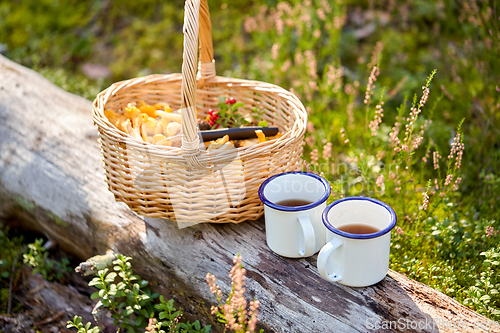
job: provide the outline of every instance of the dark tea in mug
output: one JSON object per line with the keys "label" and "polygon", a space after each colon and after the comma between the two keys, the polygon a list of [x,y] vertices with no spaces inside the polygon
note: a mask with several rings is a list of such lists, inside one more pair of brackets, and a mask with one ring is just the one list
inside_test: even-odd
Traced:
{"label": "dark tea in mug", "polygon": [[371,234],[380,231],[380,229],[378,229],[372,226],[363,224],[349,224],[336,228],[339,230],[352,234]]}
{"label": "dark tea in mug", "polygon": [[308,205],[312,203],[313,202],[305,200],[299,199],[286,199],[288,200],[283,200],[275,203],[278,205],[290,207],[295,207]]}

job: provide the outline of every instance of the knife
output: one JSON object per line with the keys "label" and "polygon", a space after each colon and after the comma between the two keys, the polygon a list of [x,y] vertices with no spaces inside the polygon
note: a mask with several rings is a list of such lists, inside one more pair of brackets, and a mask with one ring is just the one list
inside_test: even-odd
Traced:
{"label": "knife", "polygon": [[271,127],[249,126],[244,126],[246,127],[218,129],[201,131],[200,131],[203,142],[215,140],[229,134],[229,140],[239,140],[257,138],[255,131],[260,130],[267,136],[273,136],[277,135],[279,131],[278,127]]}

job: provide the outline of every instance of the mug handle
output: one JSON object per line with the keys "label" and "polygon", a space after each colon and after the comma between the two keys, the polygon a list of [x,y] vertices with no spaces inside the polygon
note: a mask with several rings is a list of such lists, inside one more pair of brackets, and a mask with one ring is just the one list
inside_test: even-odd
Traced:
{"label": "mug handle", "polygon": [[298,220],[302,228],[303,233],[304,237],[304,248],[299,250],[299,255],[303,257],[308,257],[313,255],[316,246],[315,242],[315,238],[314,229],[310,220],[307,215],[298,217]]}
{"label": "mug handle", "polygon": [[335,273],[329,274],[328,273],[326,268],[327,266],[328,259],[333,252],[343,245],[343,242],[336,238],[335,238],[323,246],[318,256],[317,263],[317,267],[319,272],[322,277],[328,281],[335,282],[341,280],[341,275]]}

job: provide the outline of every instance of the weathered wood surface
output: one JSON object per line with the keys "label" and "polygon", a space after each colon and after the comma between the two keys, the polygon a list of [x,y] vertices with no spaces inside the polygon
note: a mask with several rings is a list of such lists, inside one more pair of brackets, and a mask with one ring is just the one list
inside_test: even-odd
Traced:
{"label": "weathered wood surface", "polygon": [[[157,282],[157,288],[166,296],[172,297],[184,307],[188,316],[202,318],[205,324],[214,324],[209,308],[216,302],[205,283],[205,274],[209,271],[216,276],[223,290],[227,292],[230,287],[228,275],[234,254],[241,253],[248,273],[247,288],[248,297],[260,299],[261,303],[260,326],[269,332],[452,332],[458,323],[470,331],[496,331],[492,329],[474,329],[474,322],[490,322],[485,318],[464,307],[450,298],[424,285],[391,271],[382,282],[372,287],[355,289],[324,281],[316,270],[316,256],[306,259],[286,259],[274,254],[266,246],[263,220],[231,225],[204,224],[179,230],[174,222],[157,219],[144,219],[135,215],[123,204],[115,202],[105,184],[96,130],[91,121],[91,102],[61,90],[36,73],[0,56],[0,217],[15,217],[25,227],[37,230],[56,242],[64,249],[84,259],[110,249],[133,257],[135,271],[148,280]],[[374,322],[388,325],[392,323],[392,329],[375,328]],[[214,331],[221,331],[220,325],[216,323]]]}

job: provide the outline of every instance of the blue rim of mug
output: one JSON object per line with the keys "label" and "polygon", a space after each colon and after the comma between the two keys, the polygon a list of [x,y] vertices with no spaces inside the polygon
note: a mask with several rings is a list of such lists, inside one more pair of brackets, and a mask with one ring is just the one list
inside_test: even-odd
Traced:
{"label": "blue rim of mug", "polygon": [[[330,185],[328,181],[322,177],[312,173],[300,171],[292,171],[278,174],[271,177],[266,180],[260,185],[258,193],[260,200],[267,206],[277,210],[289,212],[301,211],[306,210],[317,207],[326,201],[330,195],[331,191]],[[325,192],[321,198],[317,201],[308,205],[292,207],[279,205],[275,204],[265,197],[264,192],[265,187],[272,181],[276,178],[293,174],[298,174],[308,176],[320,181],[325,187]]]}
{"label": "blue rim of mug", "polygon": [[[376,199],[365,197],[347,197],[349,198],[340,199],[328,205],[323,212],[322,217],[323,223],[327,229],[336,234],[345,237],[353,239],[370,239],[379,237],[391,231],[396,225],[397,217],[393,209],[388,205],[383,202]],[[387,210],[390,214],[391,218],[391,222],[389,226],[375,233],[367,234],[353,234],[342,231],[332,226],[328,220],[328,214],[331,209],[335,206],[343,202],[349,201],[353,201],[355,200],[368,201],[381,206]]]}

